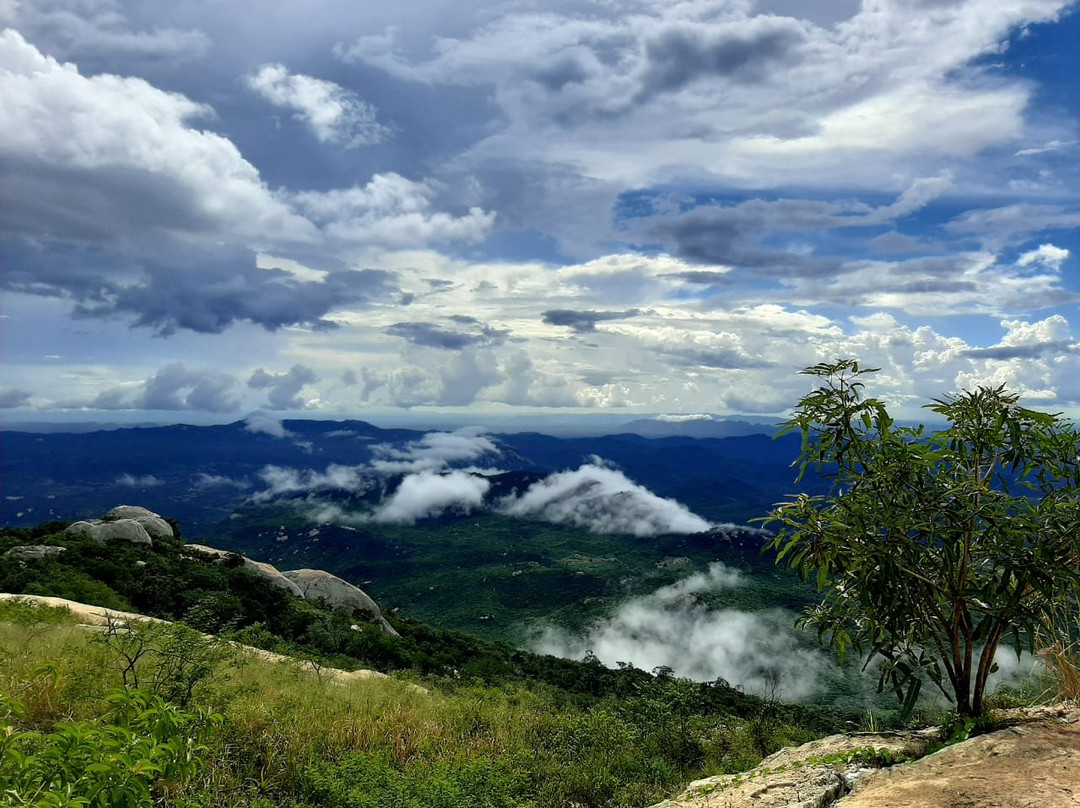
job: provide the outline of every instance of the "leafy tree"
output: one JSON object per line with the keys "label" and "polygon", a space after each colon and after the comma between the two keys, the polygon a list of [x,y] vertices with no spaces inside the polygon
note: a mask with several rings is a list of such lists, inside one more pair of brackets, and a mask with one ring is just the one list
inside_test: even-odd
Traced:
{"label": "leafy tree", "polygon": [[879,689],[891,688],[910,712],[926,678],[954,701],[960,716],[978,716],[984,711],[984,693],[1001,643],[1032,650],[1038,629],[1080,589],[1080,464],[1076,429],[1061,417],[1020,407],[1017,396],[1001,388],[984,387],[935,400],[926,407],[949,423],[939,431],[897,425],[879,400],[864,396],[863,376],[877,369],[862,368],[854,359],[810,367],[801,372],[824,381],[820,387],[802,398],[780,433],[802,432],[799,478],[811,467],[834,479],[829,496],[796,495],[776,507],[764,521],[780,529],[768,547],[778,551],[777,559],[807,578],[815,578],[824,598],[799,621],[811,625],[843,655],[848,646],[882,662]]}

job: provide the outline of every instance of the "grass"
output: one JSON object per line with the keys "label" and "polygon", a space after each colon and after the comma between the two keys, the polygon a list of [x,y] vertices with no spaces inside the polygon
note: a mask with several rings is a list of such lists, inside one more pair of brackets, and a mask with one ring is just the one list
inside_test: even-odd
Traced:
{"label": "grass", "polygon": [[[192,710],[203,709],[223,716],[197,770],[168,785],[169,804],[196,806],[341,806],[345,808],[464,808],[644,806],[656,803],[696,777],[739,770],[760,760],[759,743],[767,732],[766,749],[811,738],[807,730],[748,717],[696,714],[684,697],[691,691],[671,678],[624,699],[610,698],[588,709],[555,703],[545,692],[518,687],[464,686],[428,681],[421,690],[408,677],[333,684],[292,665],[233,655],[205,671],[191,691]],[[23,705],[16,729],[50,733],[66,722],[109,723],[111,693],[123,685],[117,653],[100,634],[76,627],[56,612],[3,602],[0,607],[0,693]],[[139,665],[156,665],[150,654]],[[141,681],[156,681],[148,670]]]}

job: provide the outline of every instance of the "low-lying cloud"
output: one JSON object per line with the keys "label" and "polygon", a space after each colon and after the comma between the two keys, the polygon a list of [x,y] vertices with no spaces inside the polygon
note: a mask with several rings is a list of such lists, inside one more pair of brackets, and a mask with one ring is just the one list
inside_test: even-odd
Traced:
{"label": "low-lying cloud", "polygon": [[491,485],[486,478],[459,471],[440,473],[424,471],[406,476],[392,496],[376,509],[371,518],[375,522],[406,524],[414,524],[417,520],[437,516],[447,512],[468,513],[483,506],[484,498]]}
{"label": "low-lying cloud", "polygon": [[303,470],[270,465],[263,468],[259,475],[268,488],[259,492],[252,498],[257,502],[265,502],[282,495],[291,495],[335,491],[364,492],[371,483],[365,478],[363,466],[349,466],[332,464],[322,473],[309,469]]}
{"label": "low-lying cloud", "polygon": [[371,462],[371,469],[385,474],[445,469],[454,464],[474,462],[485,456],[497,457],[501,454],[497,444],[478,427],[467,427],[451,432],[429,432],[419,440],[408,443],[403,447],[381,444],[371,447],[374,458]]}
{"label": "low-lying cloud", "polygon": [[541,630],[532,645],[537,652],[578,660],[590,652],[609,668],[626,661],[641,669],[652,670],[662,665],[672,669],[675,675],[699,681],[713,681],[719,678],[753,693],[765,694],[778,680],[779,696],[786,700],[804,700],[814,695],[829,664],[820,652],[803,647],[793,626],[794,615],[781,609],[752,613],[732,609],[712,610],[698,601],[697,595],[739,587],[743,581],[740,574],[715,561],[706,573],[700,573],[647,595],[626,601],[611,617],[594,624],[584,635],[549,625]]}
{"label": "low-lying cloud", "polygon": [[598,459],[575,470],[555,473],[532,485],[522,494],[504,498],[498,507],[501,512],[511,516],[540,518],[558,524],[571,524],[600,534],[624,533],[642,537],[676,533],[689,534],[707,531],[713,526],[675,500],[659,497],[648,489],[633,482],[620,471],[606,466]]}

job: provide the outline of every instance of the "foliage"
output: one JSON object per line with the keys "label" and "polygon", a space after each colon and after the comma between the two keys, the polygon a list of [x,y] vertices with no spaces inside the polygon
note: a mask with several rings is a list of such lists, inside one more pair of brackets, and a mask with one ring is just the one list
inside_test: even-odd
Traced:
{"label": "foliage", "polygon": [[140,689],[162,697],[185,708],[190,702],[196,686],[212,674],[233,652],[226,644],[212,637],[207,637],[182,624],[147,622],[129,622],[112,618],[102,632],[91,639],[105,646],[116,664],[125,688]]}
{"label": "foliage", "polygon": [[0,804],[14,807],[53,808],[150,808],[170,786],[196,774],[211,731],[221,722],[221,717],[201,708],[188,713],[156,696],[136,690],[118,690],[108,696],[109,713],[101,720],[60,724],[50,733],[17,731],[12,722],[22,711],[22,705],[0,695]]}
{"label": "foliage", "polygon": [[835,484],[830,496],[799,495],[778,506],[765,521],[780,528],[770,547],[778,551],[777,559],[817,583],[824,600],[802,618],[842,653],[850,646],[882,661],[879,687],[894,690],[907,711],[914,707],[924,676],[941,689],[964,717],[984,712],[984,693],[999,645],[1008,640],[1016,651],[1033,647],[1038,628],[1080,587],[1080,529],[1078,436],[1070,424],[1056,416],[1019,407],[1017,396],[1000,387],[979,389],[936,400],[927,407],[949,424],[936,432],[897,425],[879,400],[864,397],[862,376],[873,371],[850,359],[806,368],[803,372],[825,382],[803,398],[781,433],[797,430],[802,434],[800,475],[813,468],[831,473]]}

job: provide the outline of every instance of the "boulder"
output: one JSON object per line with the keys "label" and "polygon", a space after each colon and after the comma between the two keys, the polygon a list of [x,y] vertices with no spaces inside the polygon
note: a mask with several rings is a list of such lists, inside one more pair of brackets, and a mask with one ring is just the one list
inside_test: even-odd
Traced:
{"label": "boulder", "polygon": [[[240,556],[244,567],[267,579],[276,586],[299,598],[304,598],[303,593],[299,587],[273,566],[267,563],[255,561],[245,556]],[[217,563],[223,562],[228,558],[237,554],[232,552],[198,544],[185,544],[186,548],[211,556],[215,557]]]}
{"label": "boulder", "polygon": [[138,522],[132,519],[122,519],[110,522],[92,521],[81,521],[73,523],[65,531],[65,535],[84,535],[96,542],[102,544],[117,541],[122,541],[134,544],[152,546],[153,542],[146,529]]}
{"label": "boulder", "polygon": [[145,508],[137,506],[123,505],[119,505],[108,512],[104,517],[105,520],[110,521],[121,519],[138,519],[142,517],[149,517],[160,518],[160,515]]}
{"label": "boulder", "polygon": [[322,599],[332,608],[377,624],[383,632],[391,636],[399,636],[382,615],[379,607],[374,600],[359,588],[336,576],[322,570],[300,569],[282,573],[300,589],[305,599],[311,601]]}
{"label": "boulder", "polygon": [[104,521],[133,520],[141,524],[151,537],[157,539],[170,539],[176,537],[171,525],[158,514],[140,506],[120,505],[109,511],[104,517]]}
{"label": "boulder", "polygon": [[66,551],[66,547],[51,545],[28,545],[13,547],[3,554],[6,557],[21,560],[43,560],[46,558],[56,556]]}

